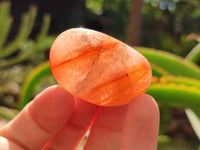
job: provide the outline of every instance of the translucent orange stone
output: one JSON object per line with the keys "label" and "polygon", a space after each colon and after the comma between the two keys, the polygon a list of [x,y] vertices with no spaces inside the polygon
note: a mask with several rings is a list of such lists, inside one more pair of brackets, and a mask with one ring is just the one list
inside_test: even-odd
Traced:
{"label": "translucent orange stone", "polygon": [[126,104],[133,98],[145,92],[149,86],[151,81],[152,75],[150,66],[148,62],[145,57],[131,47],[116,39],[103,33],[87,29],[79,28],[73,28],[75,29],[70,29],[60,34],[56,39],[51,48],[50,55],[50,62],[51,70],[55,78],[60,85],[68,91],[74,95],[81,98],[86,101],[95,104],[103,106],[116,106]]}

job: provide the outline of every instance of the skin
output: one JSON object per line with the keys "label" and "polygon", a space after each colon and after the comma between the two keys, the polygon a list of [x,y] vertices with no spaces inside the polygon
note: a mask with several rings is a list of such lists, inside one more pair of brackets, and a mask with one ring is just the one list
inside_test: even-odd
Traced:
{"label": "skin", "polygon": [[151,96],[145,94],[135,97],[130,103],[126,105],[114,107],[101,107],[86,102],[76,97],[74,97],[65,90],[59,86],[53,86],[48,88],[41,93],[32,101],[11,121],[7,125],[0,129],[0,150],[21,150],[25,149],[36,150],[42,149],[43,150],[76,150],[88,129],[90,128],[90,133],[86,141],[83,149],[86,150],[138,150],[156,150],[157,146],[157,141],[159,126],[159,112],[157,104]]}

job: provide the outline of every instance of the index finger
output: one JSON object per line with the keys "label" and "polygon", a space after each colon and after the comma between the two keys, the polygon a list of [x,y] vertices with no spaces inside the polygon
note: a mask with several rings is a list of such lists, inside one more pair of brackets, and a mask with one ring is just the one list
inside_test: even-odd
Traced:
{"label": "index finger", "polygon": [[60,87],[58,86],[53,86],[48,88],[36,97],[32,102],[27,105],[17,117],[4,127],[0,129],[0,136],[5,137],[8,141],[8,143],[14,143],[18,145],[22,148],[27,149],[34,150],[39,149],[54,135],[63,127],[70,117],[73,111],[74,105],[74,101],[73,96]]}

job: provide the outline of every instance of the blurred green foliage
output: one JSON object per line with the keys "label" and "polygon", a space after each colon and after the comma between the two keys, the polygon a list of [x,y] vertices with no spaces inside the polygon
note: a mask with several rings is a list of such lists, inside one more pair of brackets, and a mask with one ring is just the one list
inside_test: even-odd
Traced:
{"label": "blurred green foliage", "polygon": [[[6,40],[8,36],[12,21],[13,20],[9,13],[10,7],[10,3],[6,2],[3,2],[0,6],[0,18],[1,22],[0,27],[0,67],[3,68],[9,67],[9,66],[18,64],[25,61],[25,60],[32,61],[31,63],[35,63],[38,64],[38,61],[41,62],[45,59],[42,59],[43,56],[38,55],[38,52],[46,50],[49,48],[54,39],[54,37],[48,36],[47,35],[50,22],[50,17],[48,14],[44,15],[43,19],[43,23],[40,32],[36,38],[36,40],[34,41],[28,38],[30,35],[33,28],[35,19],[37,12],[37,8],[33,6],[29,9],[29,11],[23,14],[21,19],[21,23],[17,34],[13,40],[14,41],[9,41],[6,44]],[[42,52],[41,55],[43,54]]]}
{"label": "blurred green foliage", "polygon": [[49,49],[55,37],[47,35],[50,23],[50,17],[47,13],[43,17],[43,22],[41,26],[40,32],[36,36],[35,40],[29,38],[32,32],[34,25],[35,20],[37,13],[37,9],[35,6],[31,6],[29,10],[22,14],[21,21],[18,31],[16,35],[11,35],[12,39],[8,38],[12,26],[13,18],[10,14],[11,7],[9,2],[2,2],[0,5],[0,104],[10,107],[17,107],[16,102],[17,97],[21,87],[21,85],[25,77],[32,68],[49,58],[43,53]]}

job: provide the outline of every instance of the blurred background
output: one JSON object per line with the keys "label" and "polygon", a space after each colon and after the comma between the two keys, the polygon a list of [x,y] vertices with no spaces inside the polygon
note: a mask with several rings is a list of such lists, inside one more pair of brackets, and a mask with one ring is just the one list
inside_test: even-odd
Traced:
{"label": "blurred background", "polygon": [[12,28],[14,34],[17,30],[21,20],[22,13],[28,10],[31,5],[36,6],[38,10],[36,20],[34,26],[34,31],[40,30],[43,15],[47,13],[51,16],[51,21],[49,33],[55,35],[69,28],[78,27],[84,27],[93,29],[107,33],[131,45],[139,45],[161,49],[173,52],[182,56],[185,56],[188,52],[195,44],[195,42],[187,40],[187,36],[192,33],[199,33],[200,13],[199,7],[200,3],[198,0],[142,0],[85,0],[44,0],[42,1],[38,0],[11,0],[12,7],[11,8],[11,13],[14,19],[14,25]]}
{"label": "blurred background", "polygon": [[147,92],[156,98],[161,111],[161,118],[160,133],[158,145],[158,149],[163,150],[198,150],[200,143],[200,125],[199,121],[200,111],[200,71],[199,67],[200,61],[200,47],[199,43],[200,39],[200,0],[96,0],[13,0],[0,0],[0,119],[0,126],[2,126],[15,116],[34,96],[45,88],[56,83],[51,74],[48,62],[49,49],[58,34],[67,29],[77,27],[84,27],[100,31],[115,37],[133,47],[144,55],[150,62],[152,66],[153,74],[152,84]]}

